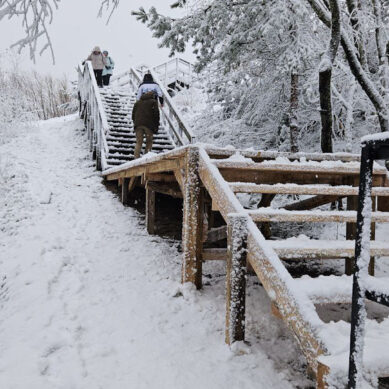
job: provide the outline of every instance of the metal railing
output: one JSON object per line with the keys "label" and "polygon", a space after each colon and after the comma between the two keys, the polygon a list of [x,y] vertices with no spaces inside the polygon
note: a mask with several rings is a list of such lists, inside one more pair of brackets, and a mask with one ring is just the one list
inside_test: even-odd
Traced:
{"label": "metal railing", "polygon": [[97,170],[105,170],[107,167],[106,156],[108,153],[108,145],[106,139],[106,135],[109,129],[108,123],[97,83],[94,74],[91,62],[87,61],[84,66],[80,64],[77,68],[78,74],[78,80],[80,107],[80,116],[84,118],[88,137],[90,141],[90,149],[93,155],[96,159],[96,166]]}
{"label": "metal railing", "polygon": [[370,300],[383,305],[389,306],[389,295],[385,294],[375,283],[375,279],[368,275],[368,268],[370,260],[370,238],[372,203],[371,193],[372,189],[373,165],[375,160],[385,160],[389,159],[389,132],[385,135],[380,134],[376,137],[367,137],[362,142],[362,147],[358,206],[356,239],[355,246],[355,257],[353,281],[352,302],[350,343],[349,370],[349,381],[348,388],[351,389],[361,388],[362,383],[363,361],[363,343],[366,314],[365,299]]}

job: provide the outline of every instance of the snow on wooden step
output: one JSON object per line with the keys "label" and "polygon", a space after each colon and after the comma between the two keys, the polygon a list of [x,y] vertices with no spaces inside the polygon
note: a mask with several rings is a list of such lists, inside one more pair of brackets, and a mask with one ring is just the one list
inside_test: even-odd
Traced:
{"label": "snow on wooden step", "polygon": [[[347,186],[341,185],[337,186],[325,185],[309,185],[287,184],[276,184],[272,185],[266,184],[244,183],[235,182],[230,184],[230,188],[236,193],[260,193],[283,194],[316,195],[328,195],[351,196],[355,196],[360,192],[358,187]],[[372,196],[389,196],[389,187],[373,187],[372,192]]]}
{"label": "snow on wooden step", "polygon": [[[277,241],[268,240],[267,243],[273,248],[280,258],[284,260],[297,259],[325,259],[348,258],[354,257],[355,251],[355,241],[351,240],[347,241],[325,240],[319,240],[295,238],[291,238],[286,240],[275,240]],[[389,256],[389,243],[382,241],[371,241],[370,247],[372,256]],[[205,249],[203,256],[204,260],[225,260],[227,255],[226,249],[220,248],[214,249]]]}
{"label": "snow on wooden step", "polygon": [[[351,303],[352,299],[352,290],[353,276],[344,275],[340,276],[331,275],[327,276],[322,275],[315,278],[305,275],[300,278],[294,279],[300,289],[316,304],[341,303]],[[379,277],[367,276],[364,282],[365,287],[367,287],[371,290],[379,291],[384,294],[389,294],[389,277]]]}
{"label": "snow on wooden step", "polygon": [[[300,238],[291,238],[284,240],[269,241],[269,243],[272,247],[282,259],[295,258],[349,258],[354,257],[355,251],[355,240],[319,240],[306,238],[304,239]],[[389,242],[379,241],[370,241],[371,256],[389,256]]]}
{"label": "snow on wooden step", "polygon": [[[313,211],[290,211],[282,209],[276,209],[268,207],[269,208],[259,208],[256,210],[248,211],[249,214],[255,222],[336,222],[340,223],[345,222],[349,222],[356,223],[357,211],[321,211],[317,210]],[[372,212],[372,222],[387,223],[389,222],[389,212]]]}
{"label": "snow on wooden step", "polygon": [[[324,161],[321,162],[311,161],[304,162],[296,161],[291,162],[287,160],[283,161],[278,158],[274,160],[270,160],[258,163],[246,161],[228,160],[211,160],[219,169],[230,169],[266,171],[285,172],[300,172],[324,174],[326,173],[335,174],[360,174],[360,165],[358,162]],[[373,173],[376,174],[387,174],[387,169],[375,163]]]}
{"label": "snow on wooden step", "polygon": [[294,279],[297,285],[315,304],[338,303],[347,303],[351,302],[352,290],[352,276],[343,275],[339,276],[332,275],[326,276],[321,276],[314,278],[305,275],[300,278]]}
{"label": "snow on wooden step", "polygon": [[[339,388],[343,384],[347,384],[350,338],[350,324],[344,320],[340,320],[323,324],[317,331],[318,335],[322,340],[328,350],[328,355],[321,355],[318,359],[321,363],[330,368],[330,374],[338,382]],[[369,319],[366,320],[364,339],[363,364],[364,375],[372,377],[385,377],[389,376],[389,318],[387,317],[380,322]]]}

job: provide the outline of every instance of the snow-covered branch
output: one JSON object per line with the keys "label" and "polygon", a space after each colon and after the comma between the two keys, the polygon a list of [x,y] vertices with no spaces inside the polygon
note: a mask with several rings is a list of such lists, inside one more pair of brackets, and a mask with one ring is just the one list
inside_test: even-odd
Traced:
{"label": "snow-covered branch", "polygon": [[108,23],[112,15],[119,5],[120,1],[121,0],[101,0],[101,4],[98,15],[100,17],[102,17],[104,11],[106,11],[110,10],[109,17],[108,15],[107,23]]}
{"label": "snow-covered branch", "polygon": [[[0,0],[0,22],[4,19],[11,19],[21,17],[23,27],[25,34],[22,38],[13,43],[11,47],[16,47],[19,53],[27,47],[29,49],[30,57],[35,63],[37,51],[40,55],[48,49],[55,64],[55,57],[54,50],[47,26],[53,22],[54,13],[58,8],[61,0]],[[108,22],[121,0],[97,0],[101,2],[98,15],[101,16],[105,10],[111,10],[109,14]],[[43,40],[43,43],[38,50],[38,43]]]}
{"label": "snow-covered branch", "polygon": [[60,0],[0,0],[0,21],[6,18],[10,19],[21,16],[22,18],[22,25],[25,32],[25,36],[17,41],[12,46],[17,48],[20,53],[25,47],[29,47],[30,57],[34,62],[36,56],[38,41],[42,38],[46,40],[39,52],[41,54],[46,50],[50,51],[54,63],[55,61],[54,51],[51,40],[46,26],[52,22],[54,12],[58,7]]}

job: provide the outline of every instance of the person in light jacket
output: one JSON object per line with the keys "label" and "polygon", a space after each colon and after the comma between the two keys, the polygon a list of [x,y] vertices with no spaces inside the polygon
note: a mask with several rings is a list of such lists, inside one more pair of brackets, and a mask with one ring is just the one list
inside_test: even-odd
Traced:
{"label": "person in light jacket", "polygon": [[102,76],[103,80],[103,84],[104,86],[108,86],[110,82],[110,78],[112,75],[115,64],[113,60],[109,55],[108,57],[108,51],[104,50],[106,51],[103,51],[103,54],[106,60],[106,64],[103,70]]}
{"label": "person in light jacket", "polygon": [[83,63],[83,64],[87,61],[91,61],[97,83],[99,87],[103,87],[103,84],[102,73],[107,63],[105,56],[101,53],[100,47],[96,46],[88,57]]}

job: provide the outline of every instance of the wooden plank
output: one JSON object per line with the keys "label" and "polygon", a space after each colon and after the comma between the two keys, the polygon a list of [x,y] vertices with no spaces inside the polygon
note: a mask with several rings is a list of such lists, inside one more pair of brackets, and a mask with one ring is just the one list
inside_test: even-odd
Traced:
{"label": "wooden plank", "polygon": [[[140,158],[124,164],[123,166],[119,166],[108,169],[102,172],[103,176],[105,176],[108,181],[126,177],[140,176],[146,172],[146,167],[153,165],[157,165],[161,162],[171,160],[177,160],[179,161],[185,157],[187,149],[191,147],[189,146],[176,149],[170,151],[150,157],[144,158]],[[154,173],[151,170],[150,173]]]}
{"label": "wooden plank", "polygon": [[227,249],[225,248],[211,248],[209,249],[204,249],[202,259],[203,257],[203,261],[216,260],[221,261],[225,261],[227,258]]}
{"label": "wooden plank", "polygon": [[296,211],[309,210],[335,201],[339,199],[341,197],[337,196],[319,195],[313,197],[296,202],[283,206],[282,209],[288,210],[291,211]]}
{"label": "wooden plank", "polygon": [[[360,175],[360,168],[359,164],[353,164],[349,166],[345,163],[335,167],[329,167],[325,164],[322,165],[316,164],[311,165],[302,163],[303,164],[295,163],[291,164],[275,163],[270,163],[262,162],[264,163],[246,162],[221,160],[214,160],[214,165],[220,169],[228,169],[250,171],[263,171],[272,172],[307,173],[322,174],[345,175]],[[375,165],[373,173],[375,175],[386,175],[387,169],[380,166]]]}
{"label": "wooden plank", "polygon": [[198,175],[199,155],[198,149],[190,148],[187,153],[187,159],[185,172],[184,195],[183,220],[183,230],[182,237],[183,255],[182,278],[182,283],[191,282],[199,289],[202,287],[202,249],[197,246],[202,244],[202,225],[203,219],[200,195],[200,180]]}
{"label": "wooden plank", "polygon": [[170,196],[174,198],[183,198],[180,188],[179,188],[178,184],[172,183],[167,184],[163,184],[156,182],[151,181],[147,181],[146,184],[146,188],[147,188],[154,191],[155,192]]}
{"label": "wooden plank", "polygon": [[[389,198],[378,197],[378,202],[377,206],[379,211],[388,212],[389,212]],[[389,190],[389,179],[388,177],[384,177],[386,178],[383,180],[382,186]],[[374,193],[374,188],[372,188],[372,195],[376,195],[376,196],[378,195]]]}
{"label": "wooden plank", "polygon": [[355,162],[360,162],[360,154],[340,153],[310,153],[300,152],[296,153],[272,151],[256,150],[226,149],[207,145],[205,148],[210,158],[227,158],[237,153],[247,158],[251,158],[256,161],[273,160],[279,157],[286,158],[292,161],[304,159],[308,161],[332,161]]}
{"label": "wooden plank", "polygon": [[[266,184],[242,183],[230,183],[230,188],[236,193],[262,193],[284,194],[307,195],[331,195],[344,197],[345,196],[358,196],[359,188],[350,186],[341,186],[319,185],[308,185],[286,184],[276,184],[272,185]],[[372,196],[382,196],[389,197],[389,187],[372,187]],[[383,211],[385,209],[379,209]]]}
{"label": "wooden plank", "polygon": [[176,169],[173,173],[175,178],[178,183],[182,193],[184,193],[184,179],[182,171],[183,169],[179,168],[181,169]]}
{"label": "wooden plank", "polygon": [[122,191],[121,198],[123,205],[128,205],[129,203],[129,183],[130,179],[128,178],[124,178],[122,181],[122,187],[121,185]]}
{"label": "wooden plank", "polygon": [[217,242],[223,240],[227,238],[227,225],[219,227],[210,229],[207,233],[207,237],[206,242],[210,243]]}
{"label": "wooden plank", "polygon": [[148,166],[146,170],[146,174],[158,173],[165,172],[174,171],[180,167],[180,162],[176,159],[168,159],[166,160],[158,161],[158,162],[148,165]]}
{"label": "wooden plank", "polygon": [[[281,240],[279,241],[267,241],[267,243],[277,254],[281,259],[285,260],[306,259],[325,259],[348,258],[352,258],[355,254],[355,244],[353,240],[345,241],[333,240],[335,241],[310,240],[306,242],[290,241],[286,240],[286,241]],[[203,250],[203,261],[214,260],[226,260],[227,254],[227,250],[224,248],[212,248]],[[389,256],[389,243],[378,241],[371,241],[371,256]]]}
{"label": "wooden plank", "polygon": [[[303,185],[310,184],[333,185],[349,185],[359,178],[359,173],[337,175],[336,173],[318,173],[302,171],[293,173],[286,171],[270,171],[250,170],[227,168],[221,168],[220,172],[225,180],[229,182],[241,182],[261,184],[298,184]],[[373,186],[381,186],[382,180],[382,176],[377,175],[373,177]]]}
{"label": "wooden plank", "polygon": [[149,173],[144,176],[145,181],[149,181],[163,183],[172,183],[176,182],[176,178],[175,178],[174,174],[169,173],[163,174],[165,173],[153,173],[151,174]]}
{"label": "wooden plank", "polygon": [[146,224],[147,232],[152,235],[155,234],[155,191],[147,187],[146,188]]}
{"label": "wooden plank", "polygon": [[330,374],[330,370],[329,367],[319,362],[318,365],[317,380],[317,384],[316,389],[328,389],[329,387],[327,380]]}
{"label": "wooden plank", "polygon": [[226,283],[226,325],[225,340],[227,344],[231,345],[237,341],[244,341],[245,333],[245,307],[246,281],[247,267],[246,269],[247,257],[246,252],[248,231],[247,226],[248,220],[247,216],[235,215],[230,215],[228,222],[228,251],[227,260]]}
{"label": "wooden plank", "polygon": [[[346,226],[346,239],[355,241],[356,235],[356,224],[354,223],[347,223]],[[345,275],[349,275],[353,274],[354,259],[353,257],[349,257],[345,259]],[[347,210],[351,210],[356,211],[358,207],[358,198],[356,197],[347,197]]]}
{"label": "wooden plank", "polygon": [[[267,208],[262,210],[260,209],[247,212],[255,222],[335,222],[340,223],[345,222],[352,223],[356,223],[356,219],[357,215],[356,211],[291,211],[272,209]],[[386,223],[389,222],[389,213],[385,212],[372,212],[372,222]]]}
{"label": "wooden plank", "polygon": [[[254,224],[249,220],[248,247],[247,252],[249,262],[264,286],[272,301],[276,302],[286,323],[295,335],[308,362],[312,369],[317,373],[317,356],[326,353],[326,348],[319,339],[313,327],[312,322],[321,322],[313,305],[308,298],[301,301],[294,297],[293,280],[289,273],[284,268],[273,250],[268,247],[264,248],[265,241],[262,235]],[[245,213],[244,209],[225,182],[220,172],[211,165],[210,158],[201,150],[199,166],[200,177],[212,199],[217,205],[226,221],[229,213]]]}
{"label": "wooden plank", "polygon": [[[311,322],[320,320],[312,303],[307,297],[305,301],[298,301],[290,287],[293,283],[293,280],[286,270],[280,274],[281,268],[275,263],[276,259],[271,255],[271,249],[265,248],[257,242],[263,238],[251,234],[249,229],[248,242],[248,260],[270,297],[272,301],[276,303],[281,316],[296,337],[301,349],[303,352],[311,369],[316,373],[318,368],[317,360],[318,356],[327,353],[326,347],[318,337]],[[307,309],[311,313],[306,316]],[[304,309],[300,306],[304,304]]]}

